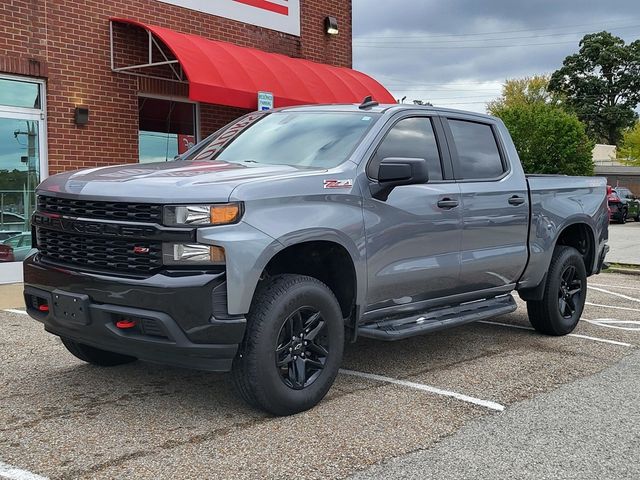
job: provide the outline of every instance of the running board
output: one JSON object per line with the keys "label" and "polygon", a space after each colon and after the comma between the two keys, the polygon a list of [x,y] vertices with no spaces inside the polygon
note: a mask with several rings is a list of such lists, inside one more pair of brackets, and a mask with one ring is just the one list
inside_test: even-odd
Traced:
{"label": "running board", "polygon": [[398,340],[433,332],[513,312],[517,309],[517,305],[511,294],[438,309],[404,318],[394,318],[360,326],[357,333],[364,337],[386,340]]}

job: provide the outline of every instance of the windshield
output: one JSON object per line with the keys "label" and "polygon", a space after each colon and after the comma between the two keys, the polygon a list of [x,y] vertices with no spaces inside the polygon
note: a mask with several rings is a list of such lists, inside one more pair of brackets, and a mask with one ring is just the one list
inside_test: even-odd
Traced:
{"label": "windshield", "polygon": [[235,163],[285,165],[312,168],[331,168],[339,165],[346,160],[378,118],[380,114],[341,112],[288,112],[284,111],[265,114],[251,114],[213,137],[206,140],[187,155],[186,160],[209,161],[214,160]]}

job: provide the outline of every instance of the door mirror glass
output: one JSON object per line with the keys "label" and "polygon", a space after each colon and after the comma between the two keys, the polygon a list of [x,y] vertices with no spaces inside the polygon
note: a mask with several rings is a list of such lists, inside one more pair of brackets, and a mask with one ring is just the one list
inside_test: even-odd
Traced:
{"label": "door mirror glass", "polygon": [[389,157],[383,159],[380,163],[377,174],[377,184],[372,184],[372,196],[379,200],[386,201],[390,193],[395,187],[404,185],[421,184],[428,182],[429,177],[427,160],[423,158],[411,158]]}

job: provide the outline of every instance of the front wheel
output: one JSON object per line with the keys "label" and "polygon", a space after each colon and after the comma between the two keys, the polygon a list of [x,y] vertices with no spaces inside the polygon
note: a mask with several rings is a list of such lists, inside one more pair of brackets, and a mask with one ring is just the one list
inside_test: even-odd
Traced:
{"label": "front wheel", "polygon": [[582,256],[575,248],[566,246],[558,246],[554,251],[550,267],[547,275],[543,298],[539,301],[527,301],[527,309],[530,322],[537,331],[545,334],[558,336],[570,333],[574,330],[583,312],[587,290],[587,281],[585,265]]}
{"label": "front wheel", "polygon": [[342,360],[344,340],[344,323],[340,307],[332,291],[324,284],[316,279],[307,276],[286,274],[272,277],[266,280],[259,286],[247,318],[247,329],[243,343],[233,363],[232,375],[236,389],[244,400],[252,406],[276,415],[290,415],[312,408],[324,398],[334,381]]}

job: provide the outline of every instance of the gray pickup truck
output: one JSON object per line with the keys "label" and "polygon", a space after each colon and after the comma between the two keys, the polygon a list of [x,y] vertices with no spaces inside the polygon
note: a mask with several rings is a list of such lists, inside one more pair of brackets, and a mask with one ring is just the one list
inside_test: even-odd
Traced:
{"label": "gray pickup truck", "polygon": [[309,409],[323,399],[339,371],[345,342],[360,337],[394,341],[515,311],[514,290],[526,301],[531,325],[546,335],[565,335],[575,328],[584,307],[587,277],[600,271],[607,250],[608,216],[605,179],[561,176],[526,176],[505,125],[494,117],[445,109],[399,105],[383,106],[369,100],[360,105],[305,106],[248,114],[207,138],[173,162],[103,167],[51,176],[39,186],[32,233],[39,252],[24,261],[26,310],[79,359],[104,367],[140,360],[211,371],[230,371],[239,394],[251,405],[280,416]]}

